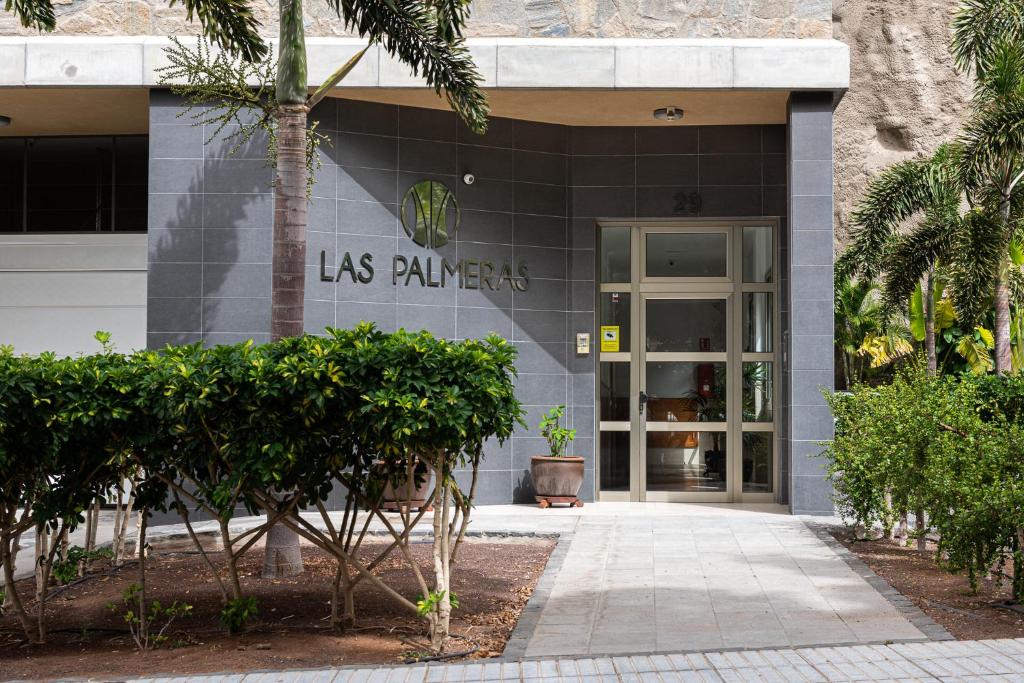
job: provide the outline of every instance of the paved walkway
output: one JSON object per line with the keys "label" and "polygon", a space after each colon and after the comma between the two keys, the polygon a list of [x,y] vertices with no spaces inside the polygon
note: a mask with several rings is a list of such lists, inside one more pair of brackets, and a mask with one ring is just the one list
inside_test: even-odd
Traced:
{"label": "paved walkway", "polygon": [[150,683],[181,681],[209,683],[451,683],[556,681],[560,683],[658,683],[758,681],[785,683],[815,683],[860,681],[999,683],[1024,682],[1024,639],[1011,640],[957,641],[838,647],[756,650],[604,658],[558,659],[518,662],[484,662],[445,665],[441,664],[353,669],[335,669],[204,676],[176,679],[149,679]]}
{"label": "paved walkway", "polygon": [[798,518],[782,514],[773,505],[748,508],[678,505],[656,507],[644,515],[595,512],[579,516],[573,538],[524,652],[527,657],[690,651],[714,649],[862,643],[928,638],[899,609],[857,573]]}

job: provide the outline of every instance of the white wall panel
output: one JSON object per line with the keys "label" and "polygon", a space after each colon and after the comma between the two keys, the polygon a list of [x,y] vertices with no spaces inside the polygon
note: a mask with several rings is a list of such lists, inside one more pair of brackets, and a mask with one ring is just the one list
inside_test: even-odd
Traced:
{"label": "white wall panel", "polygon": [[94,352],[99,348],[92,335],[98,330],[110,331],[117,349],[125,351],[146,347],[146,234],[30,235],[0,235],[0,344],[12,344],[17,352],[34,354],[45,351],[67,354]]}

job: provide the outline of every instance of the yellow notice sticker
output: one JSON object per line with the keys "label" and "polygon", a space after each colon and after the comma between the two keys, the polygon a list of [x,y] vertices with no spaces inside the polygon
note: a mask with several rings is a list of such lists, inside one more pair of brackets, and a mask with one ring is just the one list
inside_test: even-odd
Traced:
{"label": "yellow notice sticker", "polygon": [[619,352],[620,346],[619,337],[620,339],[620,326],[601,326],[600,330],[601,334],[601,352]]}

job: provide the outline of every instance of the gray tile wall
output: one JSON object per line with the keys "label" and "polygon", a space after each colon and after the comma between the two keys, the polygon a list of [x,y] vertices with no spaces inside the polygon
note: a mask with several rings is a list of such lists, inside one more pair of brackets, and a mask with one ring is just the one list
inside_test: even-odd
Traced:
{"label": "gray tile wall", "polygon": [[832,488],[825,475],[820,442],[832,439],[834,424],[821,390],[833,388],[833,212],[832,179],[833,169],[832,136],[833,97],[831,93],[793,93],[789,105],[790,203],[790,224],[786,256],[789,276],[784,297],[783,326],[785,336],[786,402],[784,435],[790,454],[790,508],[796,514],[833,514]]}
{"label": "gray tile wall", "polygon": [[189,343],[201,340],[213,344],[253,339],[258,342],[269,342],[271,236],[272,222],[272,173],[265,163],[265,143],[257,140],[231,154],[233,146],[225,133],[204,145],[215,131],[192,125],[189,119],[177,116],[183,111],[178,99],[164,92],[150,92],[150,164],[147,343],[151,349],[169,343]]}
{"label": "gray tile wall", "polygon": [[[311,333],[370,319],[386,330],[423,328],[450,338],[478,337],[493,331],[515,342],[520,354],[518,388],[530,428],[518,430],[511,442],[488,447],[479,488],[480,503],[532,500],[528,474],[530,456],[545,452],[535,425],[544,411],[562,402],[569,406],[568,424],[578,430],[572,451],[587,458],[584,499],[594,499],[596,355],[576,356],[575,333],[595,331],[596,220],[600,218],[743,217],[788,215],[786,126],[712,127],[578,128],[494,118],[485,137],[470,134],[447,112],[334,99],[322,103],[312,116],[328,139],[309,210],[306,327]],[[203,145],[205,132],[176,117],[180,104],[166,93],[151,95],[150,297],[149,345],[203,340],[211,343],[268,338],[271,207],[270,171],[263,165],[259,143],[231,158],[222,144]],[[394,254],[438,261],[440,257],[524,261],[530,269],[530,290],[521,292],[393,285],[391,267]],[[455,240],[432,253],[409,240],[399,222],[399,202],[410,185],[422,179],[441,180],[455,192],[463,215]],[[373,252],[375,275],[371,284],[320,280],[320,251],[333,271],[344,253]],[[466,171],[478,178],[472,186],[460,181]]]}

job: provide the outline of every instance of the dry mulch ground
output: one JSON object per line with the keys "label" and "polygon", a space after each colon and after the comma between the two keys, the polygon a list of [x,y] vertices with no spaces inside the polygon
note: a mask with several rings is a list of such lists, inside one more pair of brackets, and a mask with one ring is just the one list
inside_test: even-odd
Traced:
{"label": "dry mulch ground", "polygon": [[1005,579],[1002,584],[990,579],[981,579],[977,594],[972,592],[966,575],[950,574],[935,563],[935,546],[929,542],[927,554],[895,541],[887,540],[855,541],[850,533],[844,530],[835,533],[836,538],[855,554],[875,572],[958,639],[1019,638],[1024,636],[1024,612],[997,606],[1011,599],[1010,587]]}
{"label": "dry mulch ground", "polygon": [[[269,581],[261,579],[262,548],[253,549],[240,563],[244,594],[258,598],[259,614],[247,633],[230,638],[218,623],[219,592],[198,554],[155,550],[147,563],[147,597],[167,605],[176,600],[193,605],[193,614],[172,624],[169,643],[156,650],[138,654],[127,631],[120,602],[123,590],[137,579],[137,570],[130,566],[109,575],[98,575],[72,587],[48,602],[47,621],[51,634],[45,646],[27,646],[12,614],[0,617],[0,680],[73,676],[110,678],[130,675],[199,673],[401,662],[405,654],[417,649],[410,642],[425,642],[424,623],[364,580],[356,589],[357,629],[340,634],[329,629],[330,587],[336,564],[316,548],[303,547],[306,572],[297,578]],[[555,542],[542,540],[477,541],[467,538],[453,573],[453,589],[461,604],[453,614],[452,632],[467,636],[478,649],[471,657],[486,657],[500,654],[541,574]],[[414,601],[420,590],[397,552],[375,570],[391,586]],[[413,544],[414,556],[427,577],[433,575],[429,542]],[[22,581],[21,596],[31,596],[32,586]],[[463,641],[453,639],[451,649],[469,649]],[[119,604],[116,613],[106,606],[112,602]],[[361,553],[371,557],[372,546]]]}

